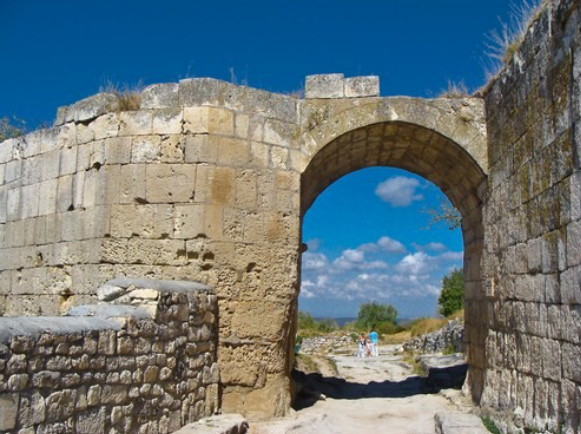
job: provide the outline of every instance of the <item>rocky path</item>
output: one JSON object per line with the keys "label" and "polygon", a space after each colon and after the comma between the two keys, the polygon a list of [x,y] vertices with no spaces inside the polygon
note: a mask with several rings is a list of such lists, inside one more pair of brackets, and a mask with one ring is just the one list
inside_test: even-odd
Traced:
{"label": "rocky path", "polygon": [[367,433],[379,432],[393,434],[435,434],[434,413],[442,411],[459,411],[458,402],[463,404],[459,391],[446,390],[436,393],[429,385],[425,378],[412,375],[411,367],[403,361],[401,356],[393,355],[393,348],[386,347],[380,357],[360,359],[349,355],[331,356],[337,367],[339,377],[332,377],[313,374],[302,376],[301,381],[311,391],[322,392],[326,399],[303,399],[302,407],[287,418],[273,422],[251,423],[250,434],[287,434],[294,433],[309,434],[332,433],[336,434]]}

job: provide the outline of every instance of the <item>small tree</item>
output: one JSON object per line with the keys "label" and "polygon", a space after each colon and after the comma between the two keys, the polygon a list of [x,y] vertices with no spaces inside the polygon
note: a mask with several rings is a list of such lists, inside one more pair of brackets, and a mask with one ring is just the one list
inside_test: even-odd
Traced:
{"label": "small tree", "polygon": [[430,219],[425,229],[429,229],[433,226],[441,223],[446,225],[451,230],[461,227],[462,217],[459,211],[447,200],[443,199],[440,203],[438,208],[435,208],[422,210],[423,213],[428,215]]}
{"label": "small tree", "polygon": [[464,290],[463,271],[460,269],[455,269],[450,273],[443,277],[441,294],[438,300],[439,308],[440,313],[444,316],[448,316],[464,307]]}
{"label": "small tree", "polygon": [[387,323],[396,324],[398,312],[392,305],[386,304],[382,304],[375,302],[367,303],[360,305],[358,315],[356,322],[356,328],[361,330],[376,329],[380,327],[382,323]]}
{"label": "small tree", "polygon": [[23,120],[13,117],[12,119],[7,116],[0,118],[0,142],[8,139],[17,137],[25,133],[26,129],[26,124]]}

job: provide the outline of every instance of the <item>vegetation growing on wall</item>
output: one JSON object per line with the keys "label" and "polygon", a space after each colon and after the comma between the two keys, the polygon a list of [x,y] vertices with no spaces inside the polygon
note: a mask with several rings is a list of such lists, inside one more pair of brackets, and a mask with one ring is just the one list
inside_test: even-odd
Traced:
{"label": "vegetation growing on wall", "polygon": [[11,117],[13,118],[7,116],[0,118],[0,142],[8,139],[18,137],[22,135],[26,132],[26,122],[16,117]]}

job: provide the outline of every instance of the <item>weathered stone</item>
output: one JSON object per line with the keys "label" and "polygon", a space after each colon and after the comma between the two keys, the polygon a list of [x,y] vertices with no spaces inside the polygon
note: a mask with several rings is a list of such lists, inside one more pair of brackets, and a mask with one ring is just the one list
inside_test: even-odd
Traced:
{"label": "weathered stone", "polygon": [[345,97],[349,98],[358,97],[378,97],[380,92],[379,87],[379,76],[363,76],[361,77],[352,77],[344,79],[344,87]]}
{"label": "weathered stone", "polygon": [[344,74],[319,74],[317,75],[311,75],[306,77],[305,86],[305,98],[340,98],[344,97]]}
{"label": "weathered stone", "polygon": [[15,393],[0,394],[0,429],[5,430],[10,430],[15,428],[18,416],[19,394]]}

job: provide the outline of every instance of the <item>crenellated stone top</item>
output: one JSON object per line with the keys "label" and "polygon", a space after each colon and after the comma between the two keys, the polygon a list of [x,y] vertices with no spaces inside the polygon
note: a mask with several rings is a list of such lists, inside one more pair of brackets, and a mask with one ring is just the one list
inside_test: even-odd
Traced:
{"label": "crenellated stone top", "polygon": [[340,73],[334,73],[332,74],[324,74],[310,75],[306,77],[305,86],[305,98],[310,99],[321,98],[319,99],[342,98],[380,97],[379,77],[374,75],[370,76],[362,76],[346,78]]}

